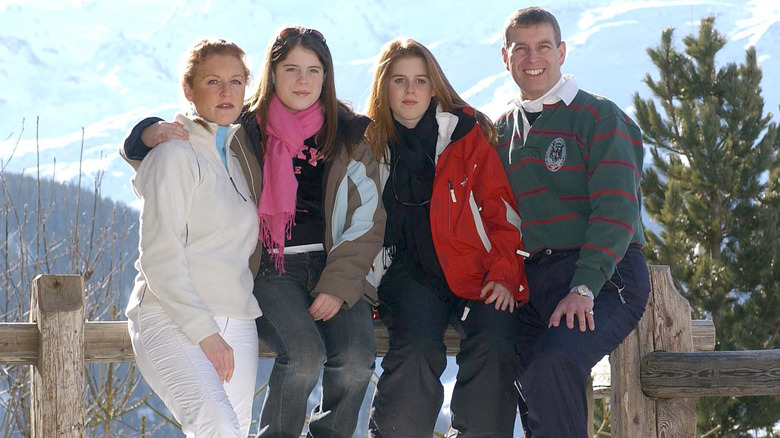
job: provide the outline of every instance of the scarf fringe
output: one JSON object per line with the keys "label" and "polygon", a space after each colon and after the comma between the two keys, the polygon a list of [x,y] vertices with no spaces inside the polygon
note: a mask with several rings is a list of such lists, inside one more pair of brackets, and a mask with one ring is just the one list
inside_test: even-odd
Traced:
{"label": "scarf fringe", "polygon": [[[284,267],[284,243],[291,238],[291,232],[294,225],[294,214],[290,214],[285,212],[272,215],[260,213],[261,227],[260,240],[274,261],[274,265],[281,275],[285,272]],[[283,230],[283,236],[276,236],[275,233],[279,230]]]}

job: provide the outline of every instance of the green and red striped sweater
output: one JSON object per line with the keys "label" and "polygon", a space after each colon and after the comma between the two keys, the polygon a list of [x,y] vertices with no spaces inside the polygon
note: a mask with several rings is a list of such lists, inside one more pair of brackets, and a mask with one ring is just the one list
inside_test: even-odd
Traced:
{"label": "green and red striped sweater", "polygon": [[570,286],[587,285],[596,295],[610,277],[631,243],[645,244],[641,215],[640,183],[644,152],[639,127],[609,99],[576,89],[576,95],[567,104],[564,99],[552,105],[545,105],[541,115],[534,121],[524,143],[522,113],[516,103],[495,122],[499,137],[497,149],[508,175],[522,220],[522,231],[526,250],[535,253],[545,249],[580,249],[580,257]]}

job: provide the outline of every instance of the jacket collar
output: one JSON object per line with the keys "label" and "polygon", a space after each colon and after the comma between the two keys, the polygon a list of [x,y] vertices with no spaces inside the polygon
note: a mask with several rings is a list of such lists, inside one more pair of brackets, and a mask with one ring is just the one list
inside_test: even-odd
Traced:
{"label": "jacket collar", "polygon": [[[216,140],[216,135],[219,125],[201,118],[201,120],[209,126],[210,130],[208,130],[202,125],[191,118],[181,114],[177,114],[175,120],[183,125],[184,129],[190,134],[190,140],[193,142],[209,144],[214,144]],[[239,124],[233,124],[228,127],[227,138],[230,138],[240,126]]]}
{"label": "jacket collar", "polygon": [[467,135],[473,129],[476,122],[473,108],[467,107],[457,109],[452,112],[446,112],[442,109],[441,105],[437,104],[435,117],[438,125],[438,135],[436,147],[436,162],[449,144],[459,140]]}

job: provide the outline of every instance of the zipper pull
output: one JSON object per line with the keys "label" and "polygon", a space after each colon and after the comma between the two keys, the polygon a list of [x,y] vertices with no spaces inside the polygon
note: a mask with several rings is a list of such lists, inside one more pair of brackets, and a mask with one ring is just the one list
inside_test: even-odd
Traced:
{"label": "zipper pull", "polygon": [[526,258],[530,257],[530,253],[527,252],[519,249],[516,252],[516,253],[524,258]]}
{"label": "zipper pull", "polygon": [[621,287],[617,289],[617,290],[619,297],[620,300],[622,304],[626,304],[626,301],[622,293],[622,292],[625,288],[624,284],[623,286],[622,284]]}
{"label": "zipper pull", "polygon": [[457,203],[457,201],[452,183],[448,179],[448,184],[452,202],[455,203]]}
{"label": "zipper pull", "polygon": [[466,306],[464,308],[463,313],[460,320],[464,322],[467,318],[470,311],[470,302],[467,302]]}

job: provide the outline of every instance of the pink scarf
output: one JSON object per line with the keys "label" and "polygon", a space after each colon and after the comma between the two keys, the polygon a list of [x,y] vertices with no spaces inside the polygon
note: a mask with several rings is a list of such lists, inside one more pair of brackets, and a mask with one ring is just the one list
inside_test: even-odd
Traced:
{"label": "pink scarf", "polygon": [[[275,93],[270,102],[266,127],[267,141],[264,155],[263,182],[258,211],[261,224],[260,240],[275,260],[275,266],[282,274],[284,270],[283,256],[285,240],[291,238],[291,229],[294,224],[298,183],[293,170],[292,157],[303,157],[304,141],[318,132],[325,120],[319,101],[304,110],[292,114],[284,106]],[[256,114],[258,123],[262,128],[263,122]]]}

